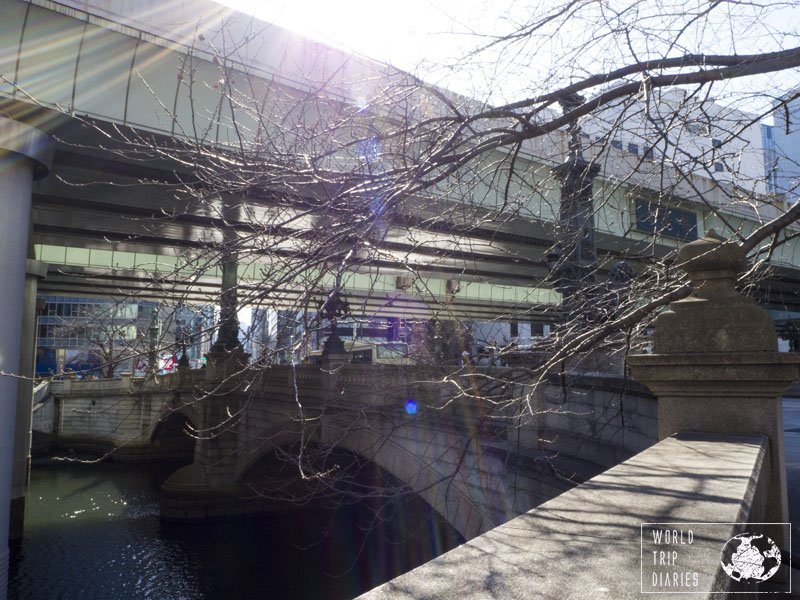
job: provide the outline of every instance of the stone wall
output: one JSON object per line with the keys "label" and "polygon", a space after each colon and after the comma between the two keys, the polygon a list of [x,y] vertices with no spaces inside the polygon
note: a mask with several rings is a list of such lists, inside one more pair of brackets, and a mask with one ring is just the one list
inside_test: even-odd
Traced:
{"label": "stone wall", "polygon": [[161,420],[177,409],[175,387],[178,381],[177,376],[160,377],[155,381],[125,377],[118,379],[91,381],[79,381],[68,379],[51,382],[52,406],[52,431],[57,446],[67,449],[103,454],[117,460],[144,460],[160,458],[159,451],[151,443],[153,432]]}
{"label": "stone wall", "polygon": [[654,396],[643,386],[620,375],[582,375],[573,373],[565,376],[553,376],[534,393],[534,407],[540,414],[529,428],[515,432],[521,437],[523,446],[567,455],[606,468],[613,466],[654,444],[658,439],[657,406]]}
{"label": "stone wall", "polygon": [[33,406],[32,419],[32,431],[48,434],[53,434],[55,426],[55,404],[52,397],[48,397],[43,401]]}

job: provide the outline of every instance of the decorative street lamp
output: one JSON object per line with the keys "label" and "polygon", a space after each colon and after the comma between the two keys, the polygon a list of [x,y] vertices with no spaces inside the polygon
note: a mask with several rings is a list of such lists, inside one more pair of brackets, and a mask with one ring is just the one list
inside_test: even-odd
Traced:
{"label": "decorative street lamp", "polygon": [[334,288],[325,299],[318,301],[319,310],[322,314],[330,323],[330,332],[323,346],[323,355],[338,354],[345,354],[344,343],[338,335],[337,324],[339,320],[348,316],[351,314],[349,304],[346,299],[341,293],[341,276],[337,275]]}
{"label": "decorative street lamp", "polygon": [[[556,230],[556,242],[546,255],[548,266],[555,281],[555,288],[563,297],[562,303],[568,318],[580,310],[580,292],[594,284],[594,274],[596,267],[596,254],[592,183],[600,168],[598,164],[588,161],[583,157],[580,139],[580,128],[576,118],[569,122],[568,154],[565,162],[553,168],[552,173],[560,180],[561,188],[559,218]],[[567,93],[559,101],[565,115],[583,105],[584,98],[575,93]]]}
{"label": "decorative street lamp", "polygon": [[151,323],[148,329],[148,366],[150,374],[155,374],[157,371],[157,361],[158,359],[156,350],[159,331],[158,320],[158,306],[154,311]]}
{"label": "decorative street lamp", "polygon": [[177,314],[175,330],[175,336],[177,344],[181,352],[181,356],[178,362],[178,367],[190,367],[190,363],[187,354],[187,345],[190,335],[190,327],[185,316],[186,309],[185,305],[181,303],[176,308],[175,314]]}

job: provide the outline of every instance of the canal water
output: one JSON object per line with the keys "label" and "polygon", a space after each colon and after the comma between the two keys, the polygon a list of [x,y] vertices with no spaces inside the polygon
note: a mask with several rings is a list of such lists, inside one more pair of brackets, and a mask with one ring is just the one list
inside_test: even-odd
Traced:
{"label": "canal water", "polygon": [[[279,515],[192,525],[160,522],[157,493],[161,484],[179,465],[149,464],[52,462],[33,466],[26,510],[25,535],[22,544],[12,550],[9,595],[10,600],[227,600],[296,599],[331,600],[351,598],[450,549],[463,541],[429,506],[416,496],[397,498],[390,502],[364,501],[335,509],[304,506]],[[800,524],[800,398],[784,399],[788,483],[794,550],[799,556]]]}
{"label": "canal water", "polygon": [[333,600],[353,597],[459,544],[462,540],[425,502],[413,496],[389,503],[362,502],[333,508],[299,507],[285,514],[195,525],[164,523],[159,518],[157,488],[176,467],[168,465],[107,463],[87,464],[63,462],[33,467],[26,512],[24,541],[12,553],[9,594],[11,600],[107,600],[142,599],[165,600],[307,599]]}

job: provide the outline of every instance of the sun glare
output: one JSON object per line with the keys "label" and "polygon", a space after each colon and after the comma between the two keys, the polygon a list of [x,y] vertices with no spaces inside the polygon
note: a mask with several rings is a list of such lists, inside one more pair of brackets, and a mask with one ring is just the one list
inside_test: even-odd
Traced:
{"label": "sun glare", "polygon": [[[434,12],[420,0],[411,0],[402,4],[361,0],[334,2],[322,0],[303,0],[292,2],[281,0],[215,0],[222,4],[327,44],[353,52],[406,69],[411,69],[418,64],[425,55],[425,49],[433,42],[428,38],[437,29],[441,31],[449,24],[442,12],[437,20]],[[424,27],[420,25],[420,14],[425,14]]]}

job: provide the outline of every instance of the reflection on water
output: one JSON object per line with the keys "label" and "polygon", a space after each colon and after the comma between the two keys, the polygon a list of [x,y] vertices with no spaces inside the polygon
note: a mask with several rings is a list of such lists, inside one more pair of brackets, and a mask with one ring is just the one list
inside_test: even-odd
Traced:
{"label": "reflection on water", "polygon": [[195,525],[162,523],[158,515],[157,487],[175,467],[147,465],[99,464],[61,464],[33,468],[27,505],[24,542],[12,554],[10,599],[81,600],[153,599],[170,600],[292,598],[334,599],[350,598],[449,549],[462,540],[422,501],[415,498],[376,509],[364,503],[331,510],[304,507],[281,515]]}

